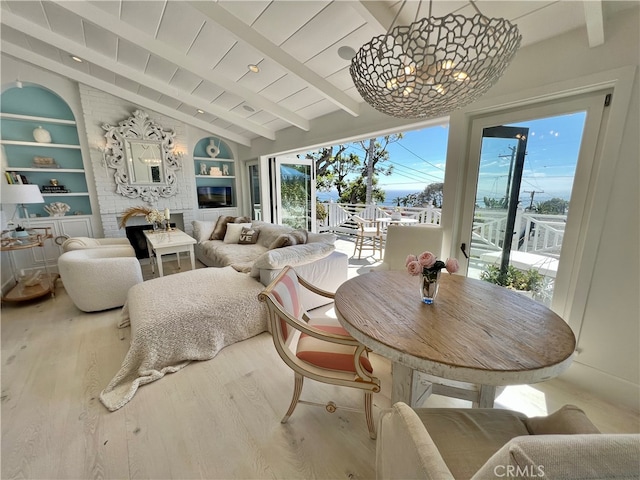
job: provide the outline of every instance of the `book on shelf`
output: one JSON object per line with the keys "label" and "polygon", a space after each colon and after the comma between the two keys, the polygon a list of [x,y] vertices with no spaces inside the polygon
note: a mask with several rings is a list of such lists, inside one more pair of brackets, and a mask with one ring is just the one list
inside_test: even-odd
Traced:
{"label": "book on shelf", "polygon": [[44,193],[69,193],[71,192],[67,189],[66,189],[64,185],[43,185],[41,188],[41,192]]}
{"label": "book on shelf", "polygon": [[5,172],[5,176],[9,184],[29,184],[27,177],[16,172]]}

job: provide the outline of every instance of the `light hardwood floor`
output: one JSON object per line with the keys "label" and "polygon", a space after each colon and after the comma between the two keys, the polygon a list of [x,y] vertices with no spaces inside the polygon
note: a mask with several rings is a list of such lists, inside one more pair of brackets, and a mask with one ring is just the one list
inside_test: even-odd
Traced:
{"label": "light hardwood floor", "polygon": [[[374,478],[375,442],[368,437],[364,414],[342,410],[330,415],[322,409],[300,404],[287,424],[279,423],[289,403],[294,377],[277,355],[267,332],[223,349],[213,360],[195,363],[152,384],[141,387],[131,402],[116,412],[108,412],[97,399],[100,392],[118,370],[128,348],[131,332],[115,328],[120,309],[86,315],[75,308],[58,280],[57,296],[25,304],[2,305],[2,382],[1,405],[2,425],[1,478],[121,479],[134,478],[300,478],[347,479]],[[506,388],[497,399],[497,407],[515,409],[531,415],[545,414],[568,402],[581,406],[601,430],[608,432],[639,432],[638,416],[576,389],[557,378],[544,384]],[[303,397],[360,408],[362,399],[361,392],[306,381]],[[384,388],[374,396],[374,414],[390,405],[390,366],[386,360],[373,354],[372,362]],[[434,396],[424,406],[469,406],[466,402]]]}

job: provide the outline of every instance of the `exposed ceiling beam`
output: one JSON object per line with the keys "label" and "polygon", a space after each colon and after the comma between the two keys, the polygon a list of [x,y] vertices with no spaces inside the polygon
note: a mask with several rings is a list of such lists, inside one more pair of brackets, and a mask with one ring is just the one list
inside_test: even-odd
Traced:
{"label": "exposed ceiling beam", "polygon": [[237,39],[247,44],[269,58],[276,62],[283,68],[292,74],[297,76],[306,82],[320,94],[340,108],[354,116],[358,116],[360,107],[359,103],[289,54],[218,4],[213,2],[189,1],[192,6],[221,27],[225,29]]}
{"label": "exposed ceiling beam", "polygon": [[589,46],[592,48],[604,44],[604,21],[602,4],[602,0],[585,0],[583,3]]}
{"label": "exposed ceiling beam", "polygon": [[[32,36],[61,50],[71,54],[77,55],[89,62],[113,72],[165,95],[176,99],[185,104],[198,108],[203,99],[190,94],[186,94],[182,91],[132,68],[117,62],[93,50],[78,44],[67,38],[57,34],[47,29],[35,26],[24,18],[11,13],[5,12],[2,16],[1,23],[20,31],[29,31]],[[204,111],[224,120],[239,126],[247,130],[270,139],[275,140],[275,132],[239,115],[211,104],[207,104],[199,107]]]}
{"label": "exposed ceiling beam", "polygon": [[[108,30],[117,35],[147,50],[157,56],[175,64],[181,68],[203,78],[244,99],[254,108],[264,110],[285,121],[305,131],[310,130],[309,121],[294,112],[268,100],[236,82],[222,76],[205,67],[201,63],[187,57],[184,53],[177,50],[170,45],[159,41],[145,34],[138,29],[114,18],[115,21],[110,22]],[[61,7],[73,13],[98,26],[104,25],[106,12],[98,7],[94,6],[89,2],[51,0]]]}
{"label": "exposed ceiling beam", "polygon": [[251,146],[251,140],[247,138],[193,117],[142,96],[120,88],[112,84],[43,56],[34,53],[22,47],[3,41],[0,46],[2,52],[39,67],[53,71],[59,74],[133,103],[158,112],[181,121],[186,124],[192,125],[205,131],[249,147]]}
{"label": "exposed ceiling beam", "polygon": [[386,2],[361,0],[359,1],[348,2],[350,6],[355,9],[358,14],[364,18],[367,23],[379,29],[382,33],[386,32],[393,21],[395,15]]}

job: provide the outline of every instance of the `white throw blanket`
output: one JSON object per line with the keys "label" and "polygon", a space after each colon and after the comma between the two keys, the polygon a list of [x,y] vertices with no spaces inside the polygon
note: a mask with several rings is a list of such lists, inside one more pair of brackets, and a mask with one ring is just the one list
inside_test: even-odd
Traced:
{"label": "white throw blanket", "polygon": [[210,360],[224,347],[267,331],[267,308],[256,297],[265,288],[249,275],[237,272],[232,267],[198,269],[155,279],[136,285],[130,289],[118,329],[131,325],[131,345],[119,371],[100,395],[101,402],[111,411],[119,409],[129,401],[140,386],[162,378],[167,373],[174,373],[187,365],[192,360]]}

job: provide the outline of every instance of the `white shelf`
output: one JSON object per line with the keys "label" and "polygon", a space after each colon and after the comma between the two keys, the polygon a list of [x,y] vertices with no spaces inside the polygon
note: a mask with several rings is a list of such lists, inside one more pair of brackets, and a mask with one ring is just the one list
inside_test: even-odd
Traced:
{"label": "white shelf", "polygon": [[0,118],[14,120],[54,124],[59,124],[64,125],[75,126],[76,122],[72,120],[59,119],[55,118],[35,116],[7,113],[0,113]]}
{"label": "white shelf", "polygon": [[79,145],[62,144],[48,143],[32,142],[26,141],[4,140],[0,140],[1,144],[9,145],[24,146],[28,146],[45,147],[52,148],[75,149],[79,149],[82,147]]}
{"label": "white shelf", "polygon": [[214,176],[210,175],[196,175],[196,178],[200,178],[219,179],[235,179],[235,176],[225,175]]}
{"label": "white shelf", "polygon": [[210,161],[228,163],[235,163],[234,159],[219,158],[205,157],[193,157],[194,161],[198,160],[199,161]]}
{"label": "white shelf", "polygon": [[54,168],[45,168],[27,167],[21,168],[23,167],[7,167],[6,170],[8,172],[42,172],[65,173],[85,173],[85,169]]}
{"label": "white shelf", "polygon": [[55,197],[62,196],[88,196],[89,194],[88,192],[74,193],[44,193],[43,191],[42,196],[45,197],[50,197],[57,196]]}

